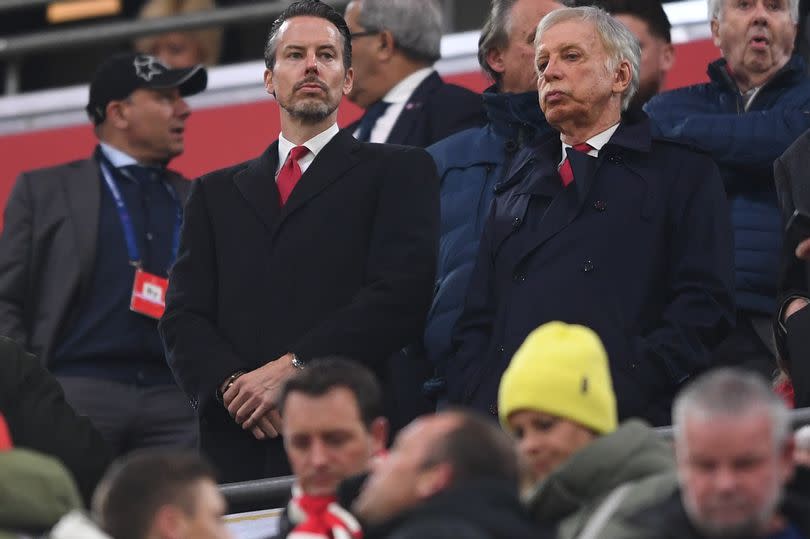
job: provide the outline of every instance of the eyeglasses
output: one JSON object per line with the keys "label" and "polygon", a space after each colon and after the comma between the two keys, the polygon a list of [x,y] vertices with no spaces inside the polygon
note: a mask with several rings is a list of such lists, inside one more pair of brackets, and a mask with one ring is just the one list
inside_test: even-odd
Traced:
{"label": "eyeglasses", "polygon": [[381,33],[381,31],[379,30],[365,30],[363,31],[362,31],[350,33],[350,37],[353,41],[356,38],[370,36],[375,35]]}

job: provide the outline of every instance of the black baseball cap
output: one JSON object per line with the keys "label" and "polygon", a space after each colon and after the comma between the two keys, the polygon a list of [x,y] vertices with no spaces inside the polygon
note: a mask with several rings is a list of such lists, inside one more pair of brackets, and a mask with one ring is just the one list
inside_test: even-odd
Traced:
{"label": "black baseball cap", "polygon": [[156,89],[179,88],[181,96],[189,96],[203,91],[207,84],[207,73],[202,64],[182,69],[172,69],[163,64],[154,56],[136,53],[125,53],[115,55],[106,60],[98,67],[90,85],[88,105],[85,109],[95,125],[102,123],[106,115],[106,107],[111,101],[124,99],[140,88]]}

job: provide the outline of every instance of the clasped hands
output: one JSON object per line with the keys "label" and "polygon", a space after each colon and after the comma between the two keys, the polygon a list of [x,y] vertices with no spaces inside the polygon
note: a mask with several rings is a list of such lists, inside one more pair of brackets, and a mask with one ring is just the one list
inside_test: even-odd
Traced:
{"label": "clasped hands", "polygon": [[285,355],[254,370],[241,375],[228,388],[223,387],[223,403],[234,421],[246,430],[250,430],[256,439],[261,440],[278,437],[281,429],[281,418],[276,406],[281,387],[286,380],[294,374],[296,370],[292,363],[292,354]]}

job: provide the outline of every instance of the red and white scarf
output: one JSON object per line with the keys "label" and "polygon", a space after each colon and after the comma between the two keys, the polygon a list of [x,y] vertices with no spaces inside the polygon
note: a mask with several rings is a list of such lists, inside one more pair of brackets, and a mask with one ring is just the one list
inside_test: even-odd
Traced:
{"label": "red and white scarf", "polygon": [[352,514],[338,504],[335,496],[315,496],[304,494],[297,484],[292,487],[292,498],[288,507],[288,517],[295,526],[293,530],[288,534],[287,539],[362,539],[363,534],[358,522]]}

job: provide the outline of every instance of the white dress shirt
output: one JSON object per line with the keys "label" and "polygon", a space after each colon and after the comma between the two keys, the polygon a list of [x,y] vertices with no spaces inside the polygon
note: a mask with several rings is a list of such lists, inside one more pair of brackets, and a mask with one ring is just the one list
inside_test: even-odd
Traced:
{"label": "white dress shirt", "polygon": [[[336,123],[319,134],[301,144],[310,150],[308,153],[298,160],[299,167],[304,174],[319,152],[326,146],[339,131]],[[277,179],[278,174],[282,166],[286,161],[289,153],[297,145],[291,142],[280,133],[278,145],[278,164],[275,173]]]}
{"label": "white dress shirt", "polygon": [[116,168],[120,168],[126,166],[139,164],[135,159],[122,151],[104,142],[99,142],[102,151],[111,164]]}
{"label": "white dress shirt", "polygon": [[[376,122],[370,134],[369,142],[376,143],[385,143],[388,139],[393,128],[400,114],[413,93],[420,84],[435,71],[432,67],[428,67],[417,70],[397,83],[382,99],[390,104],[383,114]],[[359,130],[359,126],[353,135],[357,137]]]}
{"label": "white dress shirt", "polygon": [[[586,143],[590,145],[592,149],[588,152],[588,156],[597,157],[603,146],[608,143],[610,139],[618,128],[620,123],[616,123],[611,127],[587,140]],[[558,169],[567,158],[567,149],[573,147],[563,141],[562,148],[562,156],[560,161],[558,164]]]}

